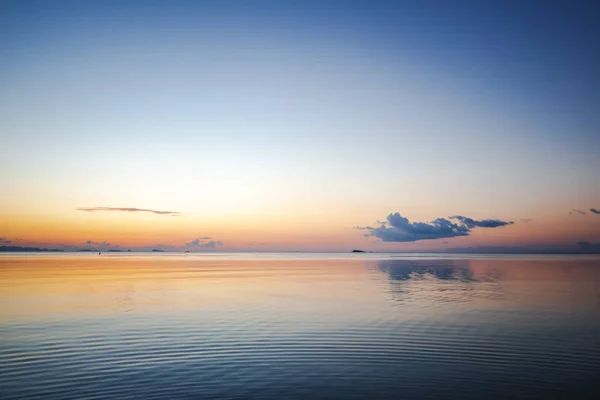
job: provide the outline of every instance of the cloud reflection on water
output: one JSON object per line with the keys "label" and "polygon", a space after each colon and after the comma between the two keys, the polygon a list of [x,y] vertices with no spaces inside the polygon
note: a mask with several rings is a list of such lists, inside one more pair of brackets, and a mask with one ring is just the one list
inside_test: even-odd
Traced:
{"label": "cloud reflection on water", "polygon": [[476,299],[502,300],[506,297],[501,282],[503,276],[500,268],[489,268],[473,270],[471,266],[472,260],[379,260],[376,268],[388,276],[390,287],[390,292],[395,300],[402,302],[415,302],[430,301],[439,306],[449,303],[461,303],[470,302]]}

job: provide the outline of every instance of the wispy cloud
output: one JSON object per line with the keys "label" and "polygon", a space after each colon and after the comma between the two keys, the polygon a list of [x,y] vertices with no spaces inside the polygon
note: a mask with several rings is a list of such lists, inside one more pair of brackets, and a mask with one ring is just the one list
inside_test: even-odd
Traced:
{"label": "wispy cloud", "polygon": [[513,224],[515,222],[509,221],[503,221],[495,219],[474,220],[474,219],[462,216],[451,216],[450,219],[454,219],[459,221],[470,229],[477,227],[488,228],[494,228]]}
{"label": "wispy cloud", "polygon": [[600,214],[600,210],[598,209],[592,208],[591,207],[589,211],[595,214]]}
{"label": "wispy cloud", "polygon": [[[376,237],[385,242],[412,242],[420,240],[428,240],[464,236],[468,236],[473,228],[479,227],[484,228],[495,228],[513,224],[513,221],[503,221],[494,219],[476,220],[466,217],[460,216],[456,216],[445,218],[438,218],[430,222],[415,222],[411,223],[407,218],[403,217],[398,213],[388,214],[387,220],[381,223],[378,227],[355,227],[357,229],[370,231],[364,237]],[[455,220],[459,222],[450,221]]]}
{"label": "wispy cloud", "polygon": [[[88,240],[84,243],[87,245],[105,246],[112,246],[110,245],[112,244],[107,241],[97,242],[92,240]],[[114,246],[119,247],[118,245],[114,245]]]}
{"label": "wispy cloud", "polygon": [[533,219],[531,218],[522,218],[521,217],[520,222],[525,223],[529,223],[533,222]]}
{"label": "wispy cloud", "polygon": [[171,211],[164,211],[149,209],[138,208],[122,207],[82,207],[76,209],[79,211],[85,211],[89,212],[100,211],[109,211],[132,212],[147,212],[161,215],[165,215],[178,216],[181,212]]}
{"label": "wispy cloud", "polygon": [[571,215],[586,215],[587,213],[585,211],[577,209],[572,208],[570,212],[568,213]]}

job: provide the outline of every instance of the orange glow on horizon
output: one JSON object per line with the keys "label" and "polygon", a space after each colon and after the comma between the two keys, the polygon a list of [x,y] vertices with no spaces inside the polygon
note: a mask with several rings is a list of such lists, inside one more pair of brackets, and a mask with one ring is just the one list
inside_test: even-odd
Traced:
{"label": "orange glow on horizon", "polygon": [[270,218],[255,215],[242,218],[238,215],[221,220],[193,215],[171,216],[135,213],[111,212],[95,212],[91,213],[74,211],[66,215],[52,214],[12,214],[2,216],[0,227],[3,237],[21,240],[12,245],[31,243],[60,244],[71,246],[81,246],[87,241],[101,242],[105,241],[123,248],[153,246],[158,244],[181,246],[196,238],[205,236],[224,242],[224,246],[217,250],[257,250],[312,249],[321,251],[360,248],[384,251],[434,250],[457,247],[480,246],[511,246],[540,244],[555,245],[573,245],[580,241],[600,242],[600,226],[595,219],[600,220],[600,216],[592,215],[580,218],[567,215],[545,219],[534,218],[532,223],[517,222],[513,225],[494,229],[474,228],[470,236],[403,243],[373,243],[377,238],[363,238],[365,231],[353,230],[354,222],[353,217],[339,216],[328,219],[321,213],[311,214],[307,212],[284,216],[273,212]]}

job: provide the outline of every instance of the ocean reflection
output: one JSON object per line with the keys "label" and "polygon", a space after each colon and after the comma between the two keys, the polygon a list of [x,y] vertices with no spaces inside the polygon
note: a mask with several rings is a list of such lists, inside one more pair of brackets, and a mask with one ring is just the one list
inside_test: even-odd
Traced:
{"label": "ocean reflection", "polygon": [[469,267],[470,260],[382,260],[378,262],[378,268],[387,274],[391,280],[399,280],[404,281],[412,279],[417,280],[425,279],[431,277],[442,280],[449,280],[470,281],[474,279]]}
{"label": "ocean reflection", "polygon": [[551,309],[561,308],[572,313],[580,311],[574,307],[597,308],[600,304],[600,261],[592,259],[575,260],[561,259],[518,260],[490,259],[440,260],[384,259],[376,262],[376,270],[387,278],[388,291],[396,302],[425,304],[434,303],[437,307],[449,303],[468,303],[480,300],[509,301],[519,308],[540,307]]}
{"label": "ocean reflection", "polygon": [[0,259],[0,397],[4,399],[211,399],[260,399],[535,398],[577,398],[600,389],[596,379],[600,371],[600,262],[574,259],[523,260],[489,259],[377,259],[356,257],[351,259],[317,258],[293,259],[289,257],[250,260],[192,257],[65,257],[20,257]]}
{"label": "ocean reflection", "polygon": [[480,299],[486,299],[496,301],[506,299],[503,290],[503,285],[498,282],[502,279],[502,269],[496,268],[472,269],[473,260],[381,260],[376,263],[378,270],[386,274],[391,286],[390,291],[395,301],[403,302],[435,302],[437,306],[453,302],[465,303]]}

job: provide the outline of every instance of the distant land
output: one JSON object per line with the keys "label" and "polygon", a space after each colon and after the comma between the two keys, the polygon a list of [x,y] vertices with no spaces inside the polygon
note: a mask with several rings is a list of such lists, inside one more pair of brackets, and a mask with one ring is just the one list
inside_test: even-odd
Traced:
{"label": "distant land", "polygon": [[57,249],[49,249],[33,247],[11,246],[0,246],[0,252],[63,252],[63,250]]}

